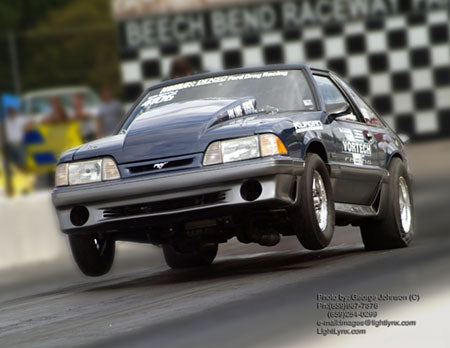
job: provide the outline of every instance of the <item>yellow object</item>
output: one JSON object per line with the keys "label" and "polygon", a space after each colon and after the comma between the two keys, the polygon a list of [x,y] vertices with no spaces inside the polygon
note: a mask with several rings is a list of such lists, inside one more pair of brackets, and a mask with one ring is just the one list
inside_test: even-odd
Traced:
{"label": "yellow object", "polygon": [[79,121],[72,121],[68,122],[55,124],[46,124],[38,125],[27,133],[33,135],[27,137],[26,146],[26,166],[28,171],[38,174],[41,174],[54,172],[58,158],[64,151],[82,144],[81,127]]}
{"label": "yellow object", "polygon": [[[12,180],[13,196],[30,193],[34,191],[35,180],[35,176],[31,174],[23,172],[12,166],[11,170],[12,172]],[[4,193],[6,185],[4,171],[2,165],[0,165],[0,192],[2,189]],[[4,162],[0,159],[2,164]]]}
{"label": "yellow object", "polygon": [[[53,173],[56,167],[56,163],[61,153],[70,148],[78,146],[82,144],[81,129],[80,124],[77,120],[58,124],[44,124],[35,126],[27,132],[26,141],[26,151],[25,155],[26,161],[26,172],[20,170],[11,163],[11,174],[13,190],[13,195],[25,194],[34,191],[34,187],[36,178],[36,174],[44,174]],[[3,167],[3,161],[0,155],[0,191],[5,192],[5,175]]]}

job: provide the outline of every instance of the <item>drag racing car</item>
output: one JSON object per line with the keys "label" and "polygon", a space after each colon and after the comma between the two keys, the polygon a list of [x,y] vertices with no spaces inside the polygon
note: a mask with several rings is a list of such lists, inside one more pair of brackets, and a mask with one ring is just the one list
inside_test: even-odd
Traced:
{"label": "drag racing car", "polygon": [[316,250],[325,248],[331,241],[336,226],[351,225],[360,227],[365,248],[370,250],[407,247],[414,235],[414,210],[404,142],[348,84],[332,72],[301,65],[277,65],[248,69],[239,69],[197,75],[164,82],[146,90],[133,106],[113,136],[88,143],[63,153],[56,170],[56,185],[52,197],[62,231],[68,235],[74,258],[83,273],[90,276],[99,276],[108,272],[113,262],[116,240],[149,243],[161,246],[167,263],[172,268],[196,267],[212,264],[219,245],[235,237],[241,242],[272,246],[279,242],[281,236],[295,235],[306,249]]}

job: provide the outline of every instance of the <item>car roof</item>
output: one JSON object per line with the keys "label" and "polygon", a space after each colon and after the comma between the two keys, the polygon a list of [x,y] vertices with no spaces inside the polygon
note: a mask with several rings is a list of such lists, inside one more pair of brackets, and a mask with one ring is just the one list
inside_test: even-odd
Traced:
{"label": "car roof", "polygon": [[317,72],[324,73],[328,74],[332,72],[331,71],[327,69],[323,68],[315,67],[310,67],[310,70],[313,72]]}

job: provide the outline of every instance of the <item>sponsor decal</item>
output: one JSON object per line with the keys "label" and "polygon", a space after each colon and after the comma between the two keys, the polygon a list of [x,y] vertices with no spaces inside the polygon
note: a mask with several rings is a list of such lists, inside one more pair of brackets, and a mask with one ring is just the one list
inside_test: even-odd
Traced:
{"label": "sponsor decal", "polygon": [[369,155],[369,157],[372,153],[371,149],[371,145],[367,143],[352,141],[344,141],[342,142],[343,144],[344,152],[348,152],[353,153],[364,155]]}
{"label": "sponsor decal", "polygon": [[236,81],[243,80],[268,78],[277,77],[284,77],[288,76],[288,71],[269,71],[265,72],[248,73],[228,75],[208,78],[192,81],[177,84],[164,87],[161,91],[160,94],[181,90],[189,88],[197,87],[232,81]]}
{"label": "sponsor decal", "polygon": [[339,131],[343,134],[346,139],[346,140],[350,141],[365,142],[365,138],[362,130],[345,128],[339,128]]}
{"label": "sponsor decal", "polygon": [[303,102],[304,105],[307,106],[313,106],[313,103],[311,99],[304,99]]}
{"label": "sponsor decal", "polygon": [[314,121],[310,121],[294,122],[294,126],[296,131],[296,133],[301,133],[309,131],[317,130],[321,130],[323,129],[323,125],[321,121],[315,120]]}
{"label": "sponsor decal", "polygon": [[146,101],[141,104],[142,108],[145,109],[151,108],[154,104],[155,105],[166,102],[172,101],[175,97],[178,91],[172,91],[165,93],[161,93],[157,95],[153,95],[149,97],[148,97]]}
{"label": "sponsor decal", "polygon": [[364,163],[363,159],[361,154],[353,153],[352,155],[353,159],[353,163],[356,165],[363,165]]}
{"label": "sponsor decal", "polygon": [[254,99],[250,99],[228,110],[227,109],[227,114],[230,120],[231,119],[245,115],[250,115],[256,113],[257,113],[256,104],[256,100]]}
{"label": "sponsor decal", "polygon": [[355,138],[353,133],[351,129],[345,128],[339,128],[339,131],[343,134],[346,139],[346,140],[351,141],[355,141]]}
{"label": "sponsor decal", "polygon": [[353,130],[353,133],[355,141],[364,142],[365,140],[365,138],[363,134],[363,131],[359,130]]}

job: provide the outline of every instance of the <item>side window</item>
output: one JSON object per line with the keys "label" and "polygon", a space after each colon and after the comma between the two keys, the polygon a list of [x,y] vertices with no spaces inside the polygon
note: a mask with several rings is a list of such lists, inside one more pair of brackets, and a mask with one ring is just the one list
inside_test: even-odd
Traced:
{"label": "side window", "polygon": [[343,81],[341,79],[337,78],[340,83],[344,88],[347,93],[351,96],[356,103],[362,114],[364,118],[365,123],[378,127],[384,127],[383,123],[378,116],[362,98],[356,93],[353,90],[350,86]]}
{"label": "side window", "polygon": [[377,127],[384,127],[383,123],[382,122],[375,113],[365,102],[362,98],[357,95],[353,97],[359,108],[363,116],[366,123]]}
{"label": "side window", "polygon": [[[339,103],[346,103],[347,101],[343,94],[341,92],[336,86],[330,78],[322,76],[316,75],[314,77],[320,91],[323,97],[326,106]],[[340,120],[344,120],[357,121],[356,116],[351,113],[349,115],[345,115],[338,118]]]}
{"label": "side window", "polygon": [[320,76],[314,76],[314,77],[324,99],[325,104],[327,105],[346,102],[345,98],[342,94],[330,79],[326,77]]}

